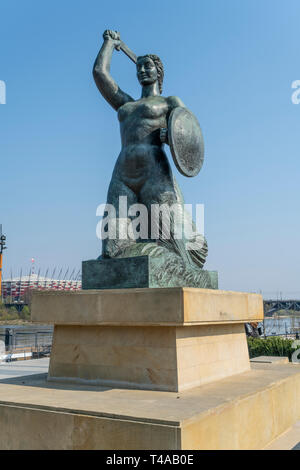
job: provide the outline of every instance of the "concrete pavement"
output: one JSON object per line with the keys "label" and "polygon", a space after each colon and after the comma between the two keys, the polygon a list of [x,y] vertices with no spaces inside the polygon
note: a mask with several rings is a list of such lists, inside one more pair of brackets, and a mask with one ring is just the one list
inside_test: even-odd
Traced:
{"label": "concrete pavement", "polygon": [[0,384],[2,380],[17,377],[27,376],[35,374],[42,374],[48,372],[49,362],[49,358],[40,358],[42,359],[24,360],[20,361],[4,362],[0,362]]}

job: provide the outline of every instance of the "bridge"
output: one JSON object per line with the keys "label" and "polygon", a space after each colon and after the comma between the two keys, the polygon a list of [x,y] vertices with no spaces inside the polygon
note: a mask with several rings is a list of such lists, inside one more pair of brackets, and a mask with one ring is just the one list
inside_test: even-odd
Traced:
{"label": "bridge", "polygon": [[280,300],[276,299],[278,300],[264,300],[264,313],[266,317],[271,316],[278,311],[282,310],[289,311],[295,311],[300,312],[300,300]]}

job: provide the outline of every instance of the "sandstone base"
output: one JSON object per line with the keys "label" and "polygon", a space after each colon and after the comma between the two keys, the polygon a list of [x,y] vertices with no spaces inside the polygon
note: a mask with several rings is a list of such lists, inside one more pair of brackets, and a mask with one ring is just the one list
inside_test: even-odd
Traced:
{"label": "sandstone base", "polygon": [[246,371],[250,369],[248,351],[243,324],[230,324],[228,325],[177,327],[168,327],[80,326],[55,326],[48,380],[78,383],[90,383],[109,386],[155,390],[180,391]]}
{"label": "sandstone base", "polygon": [[256,363],[251,365],[250,371],[180,393],[118,389],[49,383],[44,375],[22,377],[0,381],[0,449],[19,449],[64,450],[81,449],[134,450],[227,449],[260,449],[265,448],[300,419],[300,366],[295,364]]}
{"label": "sandstone base", "polygon": [[48,379],[63,382],[87,383],[106,386],[171,391],[177,392],[247,371],[250,367],[244,322],[249,321],[260,321],[263,317],[262,299],[260,295],[191,288],[164,288],[156,289],[92,290],[70,293],[36,292],[33,297],[32,312],[33,320],[41,322],[47,321],[55,323],[53,342]]}

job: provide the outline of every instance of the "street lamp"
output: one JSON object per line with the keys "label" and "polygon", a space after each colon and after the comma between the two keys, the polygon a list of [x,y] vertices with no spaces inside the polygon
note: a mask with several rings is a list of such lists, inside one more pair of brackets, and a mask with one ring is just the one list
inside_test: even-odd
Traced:
{"label": "street lamp", "polygon": [[2,297],[2,267],[3,251],[7,248],[6,245],[6,236],[2,234],[2,224],[0,224],[0,300]]}

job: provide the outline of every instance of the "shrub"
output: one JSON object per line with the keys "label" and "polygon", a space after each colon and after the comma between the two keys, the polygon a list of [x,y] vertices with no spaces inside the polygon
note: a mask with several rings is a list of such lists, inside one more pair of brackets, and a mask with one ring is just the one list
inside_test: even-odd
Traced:
{"label": "shrub", "polygon": [[31,317],[29,308],[26,304],[20,312],[19,311],[19,316],[21,319],[26,321],[30,321],[30,317]]}
{"label": "shrub", "polygon": [[19,319],[19,315],[17,310],[14,308],[9,309],[3,308],[0,311],[0,320],[3,321],[9,321]]}
{"label": "shrub", "polygon": [[249,353],[250,358],[261,356],[284,356],[288,357],[290,361],[292,355],[295,350],[292,346],[294,340],[273,336],[275,337],[269,337],[265,339],[259,338],[247,337]]}
{"label": "shrub", "polygon": [[24,306],[22,311],[19,312],[15,307],[7,308],[6,308],[4,304],[0,301],[0,321],[3,321],[8,322],[14,320],[21,320],[30,321],[30,311],[28,306],[26,305]]}

